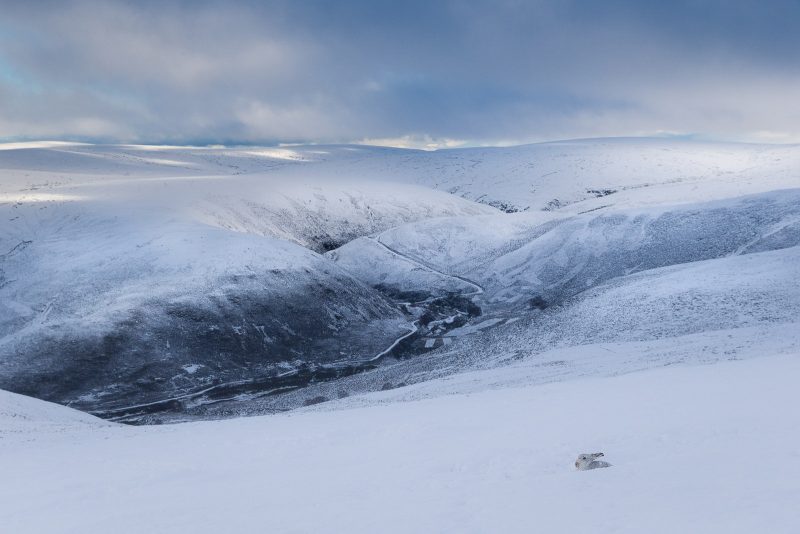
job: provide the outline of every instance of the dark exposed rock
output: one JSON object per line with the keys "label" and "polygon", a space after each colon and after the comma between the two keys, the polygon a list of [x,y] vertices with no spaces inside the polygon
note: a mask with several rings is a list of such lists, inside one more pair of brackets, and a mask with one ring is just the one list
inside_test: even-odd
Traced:
{"label": "dark exposed rock", "polygon": [[548,305],[547,303],[541,296],[537,295],[532,298],[528,301],[529,307],[533,309],[537,309],[541,310],[546,308]]}

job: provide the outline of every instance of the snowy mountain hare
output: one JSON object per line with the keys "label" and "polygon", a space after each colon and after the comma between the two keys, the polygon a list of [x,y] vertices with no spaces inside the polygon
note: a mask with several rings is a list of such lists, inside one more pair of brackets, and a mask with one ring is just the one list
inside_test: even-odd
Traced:
{"label": "snowy mountain hare", "polygon": [[603,461],[598,461],[597,459],[605,455],[601,452],[598,453],[580,454],[575,462],[575,466],[577,470],[591,470],[593,469],[611,467],[610,463]]}

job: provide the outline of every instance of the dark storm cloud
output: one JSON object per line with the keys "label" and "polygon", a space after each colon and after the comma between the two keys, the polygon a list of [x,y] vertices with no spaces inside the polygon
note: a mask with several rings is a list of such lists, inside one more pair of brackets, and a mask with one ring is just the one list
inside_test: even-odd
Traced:
{"label": "dark storm cloud", "polygon": [[498,1],[226,2],[0,2],[0,137],[69,138],[150,142],[241,142],[386,140],[398,143],[466,141],[488,143],[602,135],[637,135],[667,132],[729,138],[787,140],[800,136],[800,107],[795,96],[800,93],[800,33],[794,30],[800,14],[799,2],[687,1],[659,2]]}

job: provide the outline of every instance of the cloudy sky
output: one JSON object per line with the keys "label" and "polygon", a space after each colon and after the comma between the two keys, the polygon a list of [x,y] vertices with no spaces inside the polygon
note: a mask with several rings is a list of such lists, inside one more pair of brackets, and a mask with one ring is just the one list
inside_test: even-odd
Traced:
{"label": "cloudy sky", "polygon": [[797,0],[543,1],[502,0],[482,1],[184,1],[87,1],[31,2],[0,0],[0,139],[58,139],[158,143],[368,142],[415,146],[503,144],[581,137],[643,135],[674,135],[727,140],[800,142],[800,4]]}

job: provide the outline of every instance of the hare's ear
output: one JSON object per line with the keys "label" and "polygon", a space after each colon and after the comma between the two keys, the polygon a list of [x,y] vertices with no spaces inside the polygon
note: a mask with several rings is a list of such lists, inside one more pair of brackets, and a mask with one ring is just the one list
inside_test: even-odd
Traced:
{"label": "hare's ear", "polygon": [[604,455],[604,453],[600,452],[596,453],[595,453],[592,455],[596,458],[603,457]]}

